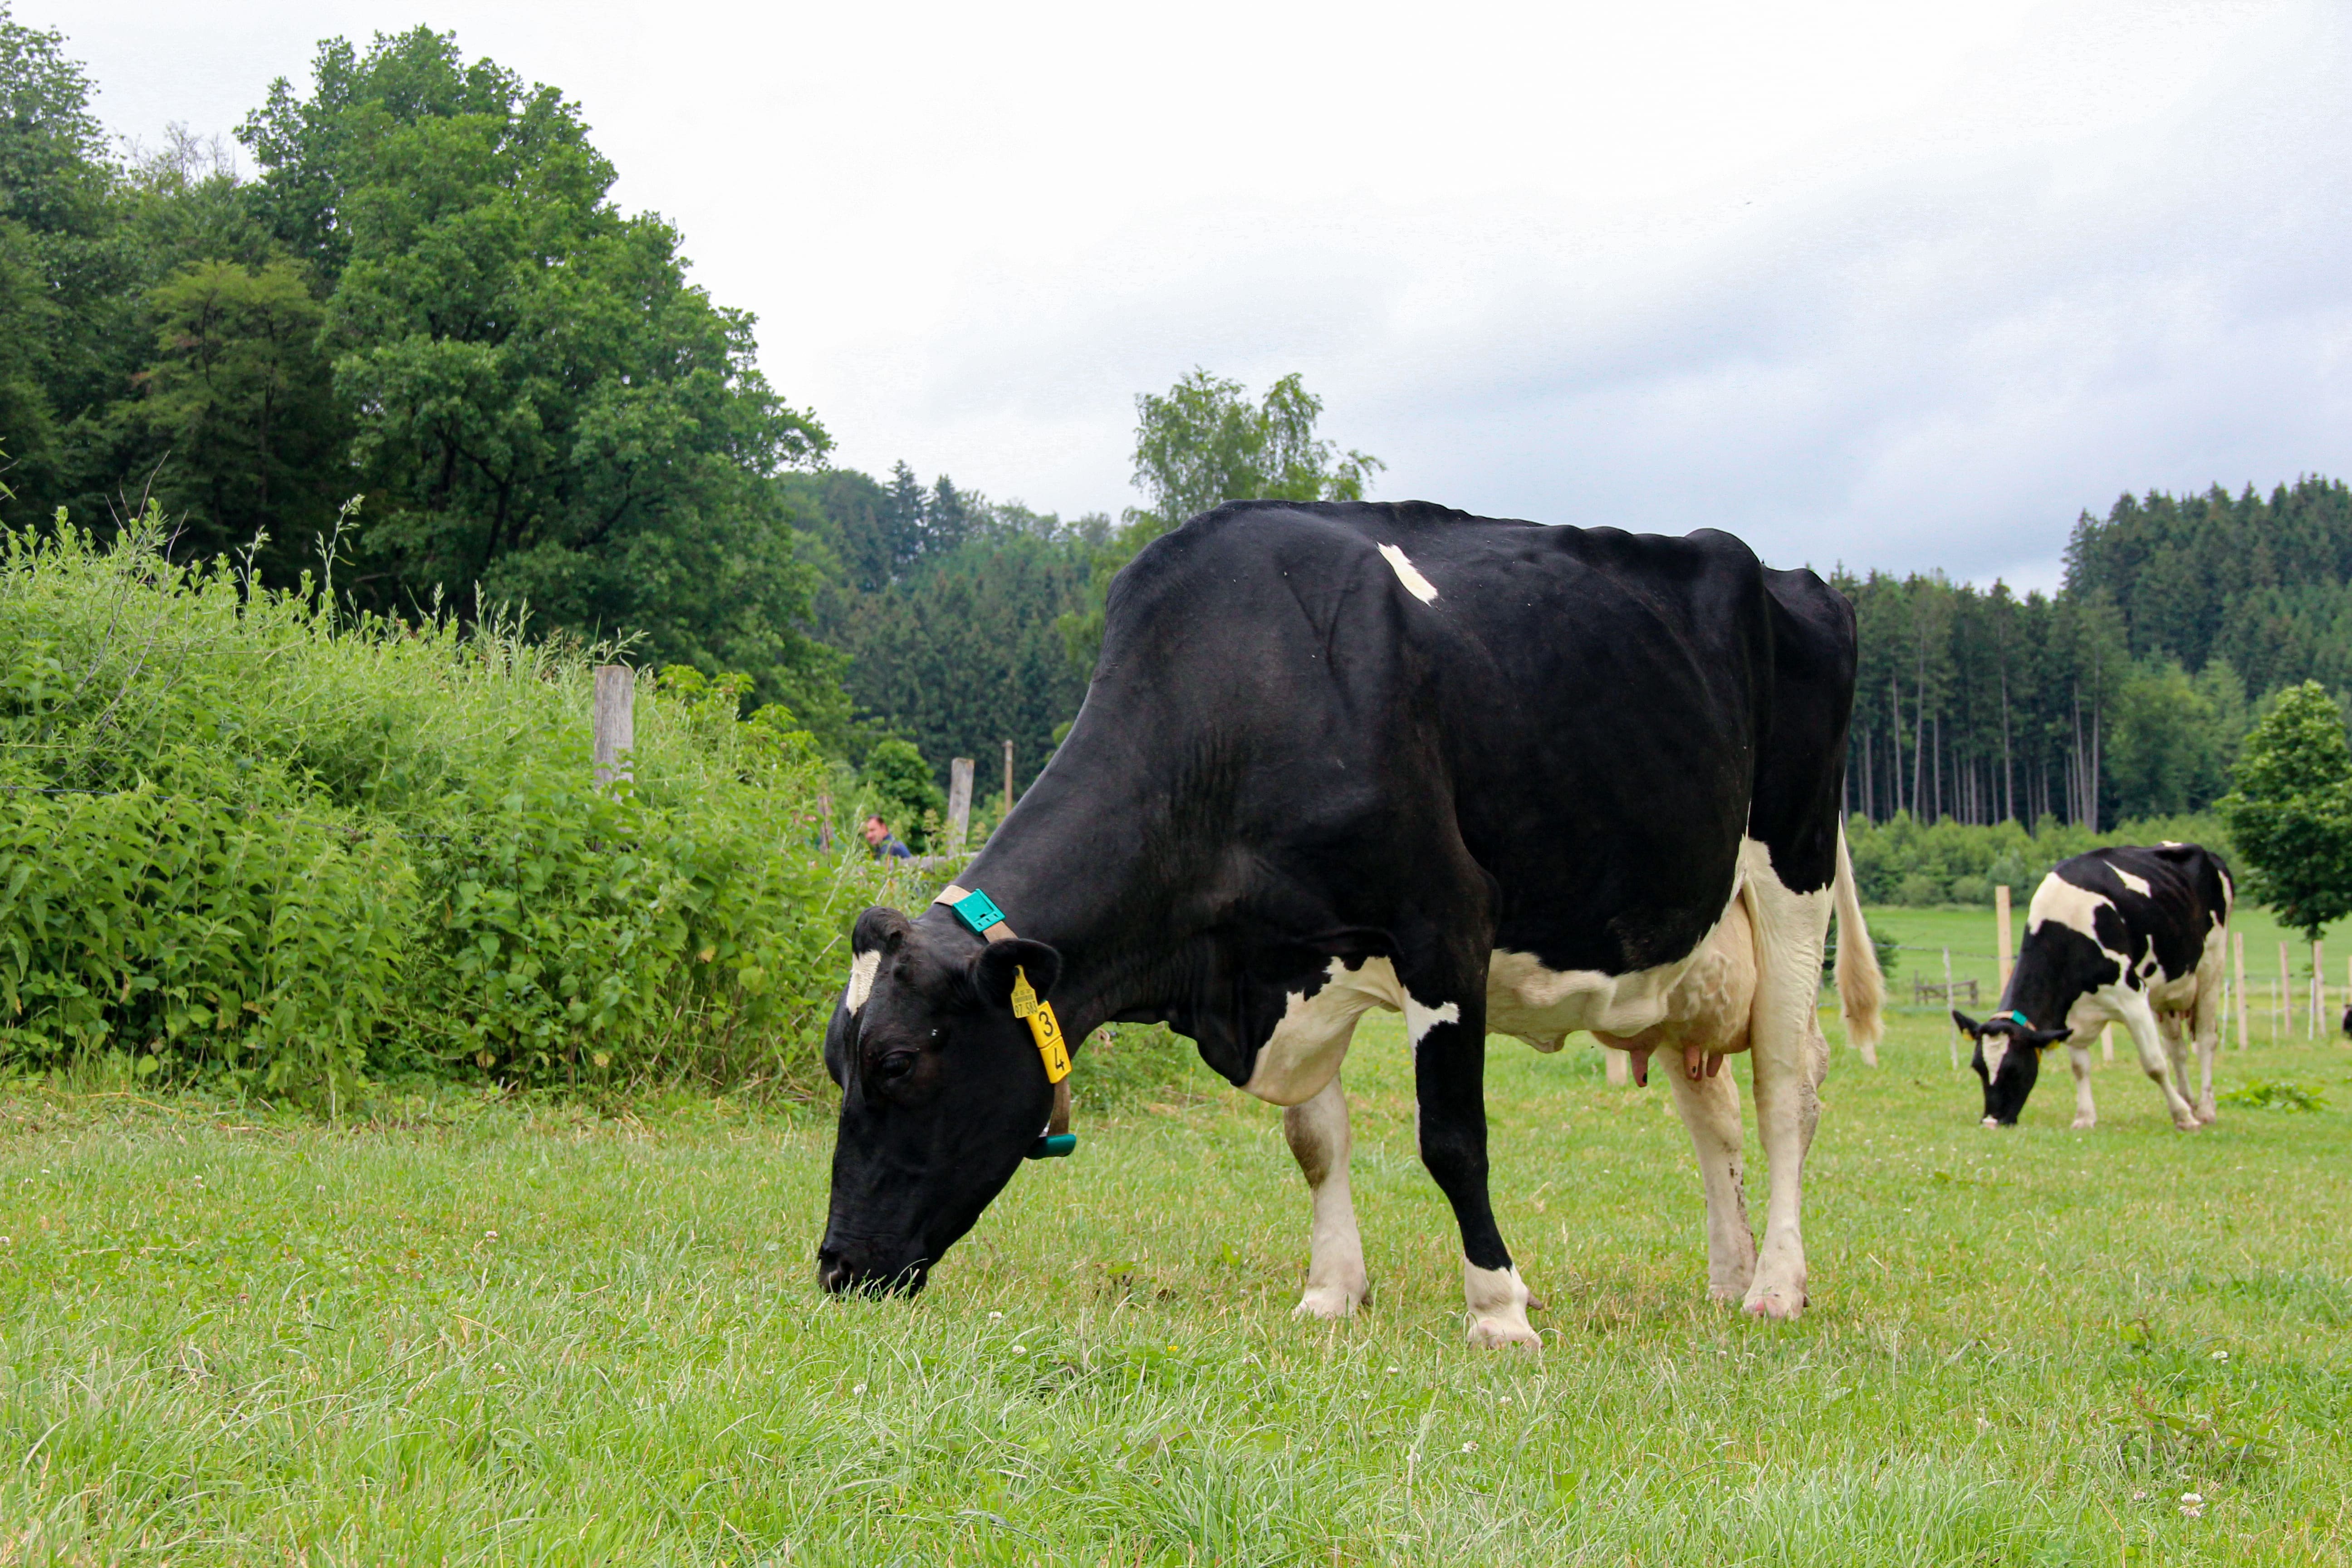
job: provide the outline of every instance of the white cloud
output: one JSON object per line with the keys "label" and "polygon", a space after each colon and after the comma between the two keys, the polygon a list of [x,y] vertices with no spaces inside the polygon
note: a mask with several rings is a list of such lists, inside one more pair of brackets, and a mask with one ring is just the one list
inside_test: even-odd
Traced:
{"label": "white cloud", "polygon": [[[465,0],[436,11],[463,46],[575,96],[623,174],[620,199],[671,216],[715,297],[758,311],[771,378],[827,420],[846,463],[917,468],[1066,512],[1122,504],[1133,397],[1198,364],[1257,384],[1295,369],[1329,400],[1328,431],[1390,461],[1381,491],[1551,521],[1734,529],[1775,560],[1949,569],[2051,584],[2068,521],[2126,488],[2195,488],[2352,469],[2347,400],[2346,30],[2326,5],[1784,5],[996,7],[524,6]],[[300,77],[317,36],[406,25],[369,6],[266,0],[219,15],[136,0],[19,0],[19,20],[63,26],[105,89],[100,110],[123,132],[227,128],[279,73]]]}

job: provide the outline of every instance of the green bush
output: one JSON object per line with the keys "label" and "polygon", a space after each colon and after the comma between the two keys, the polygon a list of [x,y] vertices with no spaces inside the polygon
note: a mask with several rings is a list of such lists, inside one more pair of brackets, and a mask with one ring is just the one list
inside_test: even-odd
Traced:
{"label": "green bush", "polygon": [[124,1053],[141,1074],[218,1077],[261,1092],[307,1098],[349,1090],[365,1075],[420,1070],[521,1084],[630,1083],[679,1077],[804,1090],[821,1079],[817,1047],[840,980],[847,921],[884,886],[850,836],[857,801],[780,708],[738,719],[740,679],[640,681],[629,779],[600,791],[592,778],[592,666],[613,650],[527,640],[513,621],[402,623],[337,615],[320,587],[272,594],[224,563],[173,563],[152,518],[109,544],[74,530],[0,535],[0,1060],[39,1068],[99,1053]]}

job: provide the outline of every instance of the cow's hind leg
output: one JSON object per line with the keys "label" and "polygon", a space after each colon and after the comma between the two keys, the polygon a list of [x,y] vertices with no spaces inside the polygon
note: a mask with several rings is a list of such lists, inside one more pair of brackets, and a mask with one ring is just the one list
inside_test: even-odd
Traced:
{"label": "cow's hind leg", "polygon": [[2201,1085],[2195,1110],[2199,1122],[2209,1124],[2218,1120],[2218,1109],[2213,1082],[2213,1070],[2221,1026],[2221,1010],[2218,999],[2219,984],[2204,985],[2200,978],[2200,993],[2192,1016],[2196,1050],[2200,1068]]}
{"label": "cow's hind leg", "polygon": [[2174,1081],[2174,1064],[2169,1058],[2155,1015],[2143,995],[2133,992],[2114,1009],[2130,1032],[2144,1072],[2158,1087],[2178,1131],[2196,1131],[2201,1125],[2191,1104]]}
{"label": "cow's hind leg", "polygon": [[2070,1044],[2068,1049],[2071,1066],[2075,1085],[2076,1110],[2072,1125],[2073,1130],[2089,1130],[2096,1126],[2096,1115],[2091,1083],[2092,1061],[2088,1044]]}
{"label": "cow's hind leg", "polygon": [[1323,1089],[1303,1103],[1286,1108],[1282,1118],[1286,1139],[1312,1192],[1311,1254],[1306,1287],[1293,1316],[1334,1319],[1349,1317],[1367,1298],[1369,1288],[1348,1176],[1351,1141],[1349,1113],[1339,1075],[1336,1072]]}
{"label": "cow's hind leg", "polygon": [[1745,847],[1746,888],[1756,931],[1759,973],[1751,1020],[1751,1049],[1759,1136],[1769,1167],[1769,1191],[1763,1244],[1743,1306],[1754,1315],[1785,1320],[1800,1314],[1807,1301],[1807,1270],[1801,1235],[1802,1168],[1820,1116],[1819,1087],[1827,1070],[1827,1047],[1814,1013],[1832,892],[1827,886],[1810,893],[1797,893],[1780,880],[1765,846],[1751,840]]}
{"label": "cow's hind leg", "polygon": [[1686,1072],[1669,1073],[1678,1110],[1690,1134],[1701,1171],[1706,1199],[1710,1298],[1719,1300],[1739,1301],[1751,1284],[1757,1258],[1756,1244],[1748,1224],[1740,1164],[1742,1132],[1736,1080],[1729,1071],[1719,1071],[1693,1079]]}

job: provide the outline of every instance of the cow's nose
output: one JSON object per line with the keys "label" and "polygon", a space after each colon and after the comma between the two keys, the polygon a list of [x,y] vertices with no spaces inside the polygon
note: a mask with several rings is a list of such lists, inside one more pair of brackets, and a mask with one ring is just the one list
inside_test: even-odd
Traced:
{"label": "cow's nose", "polygon": [[819,1257],[818,1281],[822,1289],[830,1294],[840,1294],[850,1289],[855,1281],[853,1271],[845,1260],[837,1252],[821,1249]]}

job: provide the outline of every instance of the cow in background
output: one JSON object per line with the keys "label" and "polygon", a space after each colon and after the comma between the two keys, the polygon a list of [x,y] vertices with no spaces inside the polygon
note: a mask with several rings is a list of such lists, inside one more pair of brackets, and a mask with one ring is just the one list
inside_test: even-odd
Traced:
{"label": "cow in background", "polygon": [[[1984,1084],[1984,1126],[2014,1126],[2035,1083],[2043,1049],[2067,1042],[2076,1086],[2075,1130],[2092,1128],[2097,1120],[2090,1083],[2090,1042],[2105,1024],[2121,1023],[2130,1034],[2144,1070],[2160,1089],[2177,1129],[2189,1132],[2216,1119],[2211,1065],[2219,1038],[2233,884],[2221,858],[2198,845],[2105,847],[2064,861],[2042,880],[2030,904],[2024,942],[1998,1012],[1981,1024],[1955,1010],[1954,1021],[1977,1042],[1972,1064]],[[2184,1029],[2194,1040],[2202,1066],[2202,1084],[2193,1103]]]}

